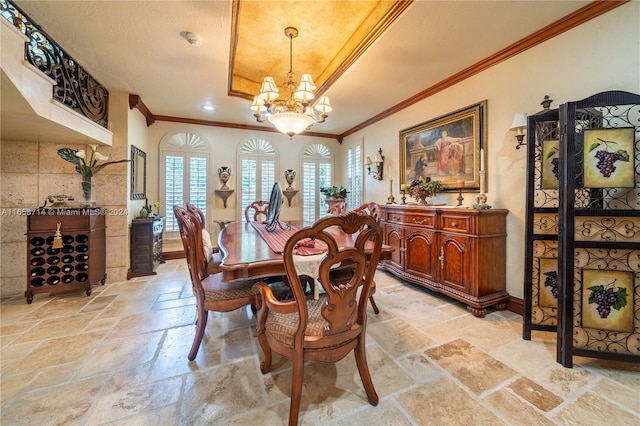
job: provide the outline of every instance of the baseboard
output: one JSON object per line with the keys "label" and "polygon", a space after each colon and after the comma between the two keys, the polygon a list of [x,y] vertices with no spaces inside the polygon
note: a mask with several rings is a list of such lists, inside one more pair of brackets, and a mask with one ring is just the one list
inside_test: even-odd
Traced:
{"label": "baseboard", "polygon": [[517,314],[522,315],[523,315],[524,309],[523,303],[523,299],[518,298],[511,296],[507,302],[507,310],[508,310]]}
{"label": "baseboard", "polygon": [[184,250],[179,250],[181,251],[177,251],[163,252],[162,255],[164,260],[180,259],[184,259],[185,258],[185,254]]}

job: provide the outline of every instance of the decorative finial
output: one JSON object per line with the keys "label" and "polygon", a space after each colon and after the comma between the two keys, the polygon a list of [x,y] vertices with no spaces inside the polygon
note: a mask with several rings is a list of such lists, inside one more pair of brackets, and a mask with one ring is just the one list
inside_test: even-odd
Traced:
{"label": "decorative finial", "polygon": [[543,101],[539,104],[542,105],[545,110],[549,109],[550,108],[550,104],[554,101],[549,98],[549,95],[545,95]]}

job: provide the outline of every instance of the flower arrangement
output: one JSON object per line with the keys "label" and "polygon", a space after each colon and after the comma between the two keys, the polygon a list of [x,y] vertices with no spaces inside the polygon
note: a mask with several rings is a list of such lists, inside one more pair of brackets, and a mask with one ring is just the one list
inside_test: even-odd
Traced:
{"label": "flower arrangement", "polygon": [[346,188],[342,186],[332,186],[330,187],[322,187],[320,188],[320,192],[324,194],[326,197],[335,198],[346,198],[348,192]]}
{"label": "flower arrangement", "polygon": [[420,205],[426,204],[425,198],[435,196],[436,194],[444,189],[444,187],[441,181],[433,181],[430,177],[422,178],[422,176],[415,180],[409,185],[408,190],[416,200],[418,200]]}
{"label": "flower arrangement", "polygon": [[62,148],[57,151],[58,155],[64,160],[74,164],[76,172],[82,175],[82,184],[83,196],[86,202],[91,202],[92,192],[92,184],[91,177],[108,165],[131,161],[126,159],[125,160],[109,161],[97,165],[98,161],[105,161],[109,159],[97,151],[97,145],[89,145],[91,149],[89,157],[84,150],[77,150],[70,148]]}
{"label": "flower arrangement", "polygon": [[109,159],[107,157],[97,151],[97,145],[89,145],[92,150],[88,159],[85,150],[77,150],[69,148],[62,148],[58,150],[58,155],[63,159],[74,164],[75,164],[76,172],[81,174],[84,177],[91,177],[108,165],[131,161],[126,159],[124,160],[112,161],[100,164],[97,164],[98,161],[104,161]]}

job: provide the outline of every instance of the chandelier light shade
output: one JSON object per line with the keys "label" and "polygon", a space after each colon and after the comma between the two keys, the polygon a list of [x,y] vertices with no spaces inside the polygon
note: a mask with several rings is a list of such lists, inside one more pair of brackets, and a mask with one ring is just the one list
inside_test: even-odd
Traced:
{"label": "chandelier light shade", "polygon": [[286,98],[280,98],[280,91],[275,83],[274,78],[270,76],[265,77],[261,86],[260,93],[254,98],[250,109],[254,111],[256,119],[260,123],[268,121],[276,127],[280,132],[285,133],[291,138],[309,128],[312,124],[325,122],[328,113],[332,110],[328,96],[321,96],[312,108],[312,102],[315,98],[316,87],[310,74],[303,74],[299,84],[294,83],[295,75],[292,69],[292,39],[298,36],[298,30],[293,27],[287,27],[284,31],[286,36],[290,38],[290,66],[286,81],[283,85],[283,89],[286,94]]}

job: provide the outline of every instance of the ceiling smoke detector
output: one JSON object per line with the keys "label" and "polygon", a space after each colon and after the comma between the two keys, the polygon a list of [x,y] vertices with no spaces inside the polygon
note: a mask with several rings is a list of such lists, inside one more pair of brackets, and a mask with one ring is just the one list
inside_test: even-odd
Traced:
{"label": "ceiling smoke detector", "polygon": [[194,46],[201,46],[202,44],[202,38],[197,34],[190,32],[181,32],[181,36],[186,39],[189,43],[190,44]]}

